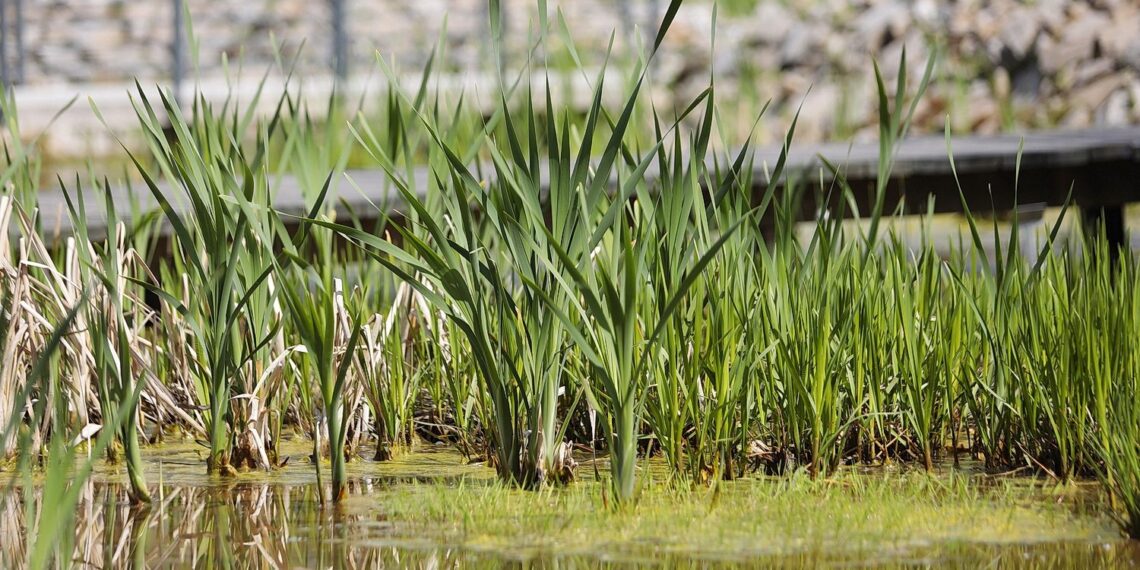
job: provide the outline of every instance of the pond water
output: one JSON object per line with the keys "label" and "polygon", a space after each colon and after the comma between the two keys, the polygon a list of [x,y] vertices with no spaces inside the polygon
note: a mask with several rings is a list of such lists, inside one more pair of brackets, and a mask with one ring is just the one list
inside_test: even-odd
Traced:
{"label": "pond water", "polygon": [[[580,467],[579,480],[568,488],[531,492],[502,488],[486,466],[468,464],[454,451],[428,448],[387,463],[358,460],[351,463],[352,483],[348,500],[340,507],[322,506],[314,471],[303,446],[289,450],[290,464],[272,473],[248,473],[227,479],[206,477],[198,449],[192,446],[167,446],[148,450],[148,478],[155,504],[147,510],[128,507],[122,474],[113,467],[102,467],[82,491],[73,543],[74,561],[82,568],[328,568],[593,567],[649,564],[688,567],[776,566],[781,567],[946,567],[1049,568],[1132,567],[1140,563],[1140,548],[1118,536],[1094,485],[1059,486],[1027,477],[991,478],[969,471],[931,475],[890,469],[850,471],[818,483],[802,478],[751,478],[709,488],[669,485],[657,465],[642,472],[641,496],[636,507],[615,510],[606,506],[605,485],[595,479],[594,466]],[[27,541],[27,512],[14,492],[0,509],[0,567],[19,567]]]}

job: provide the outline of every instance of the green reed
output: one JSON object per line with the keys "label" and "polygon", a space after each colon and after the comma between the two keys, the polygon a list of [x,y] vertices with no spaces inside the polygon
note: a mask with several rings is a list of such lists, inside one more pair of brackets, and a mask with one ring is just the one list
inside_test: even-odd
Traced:
{"label": "green reed", "polygon": [[[914,93],[903,62],[892,90],[876,72],[880,116],[878,180],[865,213],[835,163],[806,179],[784,173],[785,154],[775,165],[754,165],[749,141],[733,154],[711,85],[682,110],[653,106],[649,64],[681,2],[672,2],[652,47],[620,86],[620,106],[605,104],[614,76],[581,72],[592,97],[582,114],[529,86],[529,70],[501,83],[491,106],[431,92],[434,56],[415,91],[403,92],[390,65],[381,64],[390,83],[375,117],[329,103],[329,124],[319,125],[287,94],[266,121],[246,109],[194,100],[188,117],[163,94],[157,110],[140,90],[135,104],[149,151],[130,155],[174,242],[169,260],[126,251],[156,247],[155,228],[109,226],[109,240],[87,235],[83,203],[73,209],[76,264],[50,251],[35,213],[33,152],[15,142],[6,147],[3,197],[25,246],[7,241],[5,285],[18,299],[7,315],[36,333],[2,343],[17,370],[44,347],[44,327],[62,321],[81,282],[102,288],[76,317],[87,325],[65,338],[49,383],[30,388],[47,407],[77,410],[71,418],[4,406],[5,420],[26,424],[30,447],[49,450],[101,415],[124,447],[136,500],[145,498],[139,427],[174,423],[209,440],[208,470],[278,466],[274,450],[288,421],[328,443],[335,499],[342,497],[356,441],[373,440],[380,460],[422,434],[453,442],[472,458],[488,459],[504,481],[530,488],[571,480],[577,443],[609,456],[608,500],[625,504],[636,497],[639,461],[660,452],[676,482],[711,482],[757,470],[827,476],[844,465],[901,462],[935,470],[949,450],[955,461],[976,459],[993,472],[1024,468],[1064,480],[1100,476],[1126,529],[1137,519],[1135,392],[1140,315],[1134,254],[1112,256],[1101,239],[1078,246],[1062,238],[1062,221],[1034,235],[1019,222],[988,227],[963,199],[967,228],[949,248],[928,228],[915,245],[901,238],[891,222],[922,204],[902,204],[892,213],[886,197],[894,158],[932,72],[929,64]],[[368,228],[330,196],[355,184],[341,176],[351,160],[365,160],[383,172],[390,191],[377,224]],[[273,212],[273,188],[286,173],[297,179],[310,211]],[[19,375],[4,373],[4,391],[20,393]],[[99,402],[83,400],[94,378]],[[147,294],[158,297],[154,312],[144,309]],[[537,62],[545,37],[531,47]],[[783,146],[793,143],[794,121]]]}

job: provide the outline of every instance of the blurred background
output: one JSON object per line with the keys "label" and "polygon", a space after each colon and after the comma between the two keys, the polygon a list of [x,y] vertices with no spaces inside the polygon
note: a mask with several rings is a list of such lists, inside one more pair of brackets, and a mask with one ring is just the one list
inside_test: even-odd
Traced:
{"label": "blurred background", "polygon": [[[916,131],[940,131],[948,117],[955,132],[985,133],[1038,128],[1140,123],[1140,3],[1135,0],[914,0],[719,0],[714,31],[714,1],[690,0],[681,8],[654,70],[655,98],[681,105],[707,85],[711,74],[726,112],[740,112],[743,126],[767,102],[772,103],[757,134],[761,143],[779,141],[793,112],[803,103],[797,141],[873,138],[876,124],[872,62],[878,60],[889,83],[905,47],[912,75],[918,77],[931,53],[939,53],[935,79],[916,116]],[[376,62],[377,53],[409,76],[417,76],[437,48],[436,82],[485,95],[495,86],[487,0],[0,0],[0,74],[15,96],[24,137],[42,134],[58,111],[78,94],[80,101],[55,121],[40,144],[47,156],[62,159],[114,152],[116,145],[84,99],[95,101],[112,129],[129,129],[135,121],[126,96],[136,78],[144,88],[172,87],[186,98],[197,86],[207,98],[253,89],[266,69],[279,78],[292,64],[305,89],[324,96],[337,79],[344,93],[364,99],[382,83]],[[655,31],[666,3],[655,0],[551,0],[548,5],[555,30],[561,12],[584,68],[599,69],[613,36],[613,61],[635,58]],[[545,67],[566,81],[558,90],[572,101],[589,97],[567,46],[550,44],[538,57],[527,57],[538,18],[536,0],[503,0],[504,70]]]}

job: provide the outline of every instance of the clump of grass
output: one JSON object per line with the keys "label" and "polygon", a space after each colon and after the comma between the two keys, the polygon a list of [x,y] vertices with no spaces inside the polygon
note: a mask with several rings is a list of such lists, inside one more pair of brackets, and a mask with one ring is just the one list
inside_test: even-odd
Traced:
{"label": "clump of grass", "polygon": [[[239,423],[232,405],[235,388],[249,388],[256,370],[266,367],[255,359],[268,359],[262,349],[273,338],[276,328],[271,322],[270,297],[259,294],[273,270],[272,259],[267,259],[257,229],[265,227],[269,193],[264,168],[266,140],[277,123],[276,116],[258,130],[257,147],[250,153],[238,143],[250,127],[252,114],[224,109],[218,114],[202,99],[195,99],[192,118],[188,120],[166,92],[159,95],[173,135],[169,140],[145,92],[140,87],[134,103],[155,164],[152,168],[127,151],[173,231],[175,260],[162,282],[171,292],[150,283],[149,288],[177,311],[192,339],[193,352],[184,364],[190,367],[196,397],[208,407],[206,421],[209,437],[208,472],[224,474],[233,472],[231,461],[235,452],[245,465],[265,452],[237,445],[246,423]],[[158,182],[160,175],[171,183],[188,210],[177,209],[170,198],[171,189],[163,189]],[[260,205],[260,209],[234,207],[242,202]],[[256,107],[257,97],[248,109]]]}
{"label": "clump of grass", "polygon": [[[93,350],[101,407],[105,416],[122,418],[117,440],[122,446],[130,484],[130,498],[133,503],[149,503],[151,499],[143,475],[143,463],[139,433],[139,410],[135,405],[140,399],[144,375],[137,364],[134,352],[139,344],[131,339],[139,336],[146,319],[136,319],[134,323],[128,322],[124,305],[130,303],[141,305],[137,286],[128,287],[128,276],[133,273],[125,242],[126,227],[117,222],[107,188],[107,193],[106,208],[109,224],[114,228],[107,240],[102,258],[104,265],[98,276],[102,283],[105,296],[97,300],[89,322],[93,330]],[[138,311],[137,316],[146,312]]]}
{"label": "clump of grass", "polygon": [[1140,539],[1140,450],[1134,438],[1127,435],[1128,430],[1135,433],[1138,428],[1135,418],[1117,420],[1122,422],[1121,429],[1108,436],[1107,447],[1102,448],[1100,453],[1105,466],[1101,476],[1104,486],[1111,498],[1110,510],[1122,530],[1129,538]]}
{"label": "clump of grass", "polygon": [[[1083,337],[1089,344],[1083,347],[1096,353],[1101,360],[1095,370],[1100,373],[1098,379],[1108,391],[1093,390],[1092,399],[1104,398],[1103,410],[1109,423],[1102,424],[1099,433],[1083,436],[1087,440],[1100,442],[1094,445],[1103,468],[1097,472],[1111,499],[1113,513],[1124,533],[1132,539],[1140,539],[1140,398],[1137,390],[1140,379],[1140,357],[1135,349],[1135,341],[1140,335],[1140,288],[1135,264],[1124,262],[1114,269],[1100,268],[1102,279],[1095,281],[1117,294],[1113,298],[1126,301],[1111,307],[1106,296],[1097,306],[1102,320],[1094,313],[1088,317],[1100,321],[1087,327]],[[1107,256],[1107,252],[1102,244],[1098,255]],[[1121,255],[1118,260],[1128,260],[1131,256]],[[1100,334],[1092,334],[1094,325]]]}
{"label": "clump of grass", "polygon": [[[4,484],[0,498],[0,509],[17,496],[17,484],[22,483],[23,502],[26,507],[24,517],[29,527],[27,546],[21,563],[34,568],[69,565],[76,522],[76,509],[95,464],[135,414],[138,391],[129,392],[113,409],[104,409],[103,428],[96,437],[82,432],[73,436],[69,429],[66,399],[43,397],[64,388],[62,348],[66,336],[73,333],[78,317],[88,300],[81,292],[75,306],[68,308],[51,330],[42,347],[25,368],[22,362],[9,358],[0,363],[0,374],[6,374],[19,367],[15,372],[24,376],[25,383],[20,391],[10,395],[15,406],[29,409],[33,425],[51,426],[53,437],[43,445],[36,441],[37,433],[21,428],[21,416],[8,416],[0,428],[0,435],[7,441],[14,435],[17,441],[17,454],[12,476]],[[8,290],[0,290],[0,344],[5,343],[13,331],[11,327],[16,299]],[[80,453],[77,442],[91,438],[91,453],[85,456]],[[43,467],[44,475],[40,481],[34,481],[34,467],[38,463]],[[132,490],[138,485],[132,476]]]}
{"label": "clump of grass", "polygon": [[365,392],[375,418],[376,450],[373,459],[380,461],[391,459],[399,449],[409,447],[413,437],[412,431],[414,407],[425,372],[415,366],[417,345],[412,341],[419,334],[415,327],[436,327],[440,325],[422,298],[409,287],[401,287],[393,301],[391,311],[385,316],[377,315],[372,321],[362,326],[362,349],[356,353],[356,368],[361,376]]}
{"label": "clump of grass", "polygon": [[[355,362],[357,347],[361,337],[362,326],[360,314],[350,314],[347,308],[341,281],[333,278],[326,244],[323,258],[312,276],[298,267],[296,275],[280,290],[297,334],[314,369],[320,398],[320,409],[314,442],[314,460],[319,468],[322,426],[327,426],[329,454],[331,458],[331,477],[333,502],[341,502],[345,497],[348,478],[346,468],[346,445],[349,415],[344,402],[348,372]],[[326,243],[330,236],[324,235]]]}
{"label": "clump of grass", "polygon": [[747,479],[719,484],[715,490],[646,482],[636,508],[613,510],[601,506],[605,485],[585,482],[574,487],[546,493],[526,493],[501,485],[465,485],[419,484],[382,493],[384,499],[374,508],[391,523],[390,540],[397,541],[430,537],[441,543],[517,556],[538,550],[597,557],[713,556],[749,562],[807,553],[824,559],[858,561],[869,557],[902,555],[934,545],[939,553],[959,542],[1016,543],[1027,540],[1106,540],[1112,535],[1106,519],[1087,519],[1075,524],[1065,493],[1019,482],[989,483],[959,475],[931,476],[920,472],[860,474],[842,472],[827,480],[812,480],[805,474],[775,479]]}
{"label": "clump of grass", "polygon": [[[84,203],[71,208],[75,234],[55,251],[35,210],[35,162],[17,142],[6,146],[0,226],[15,225],[20,241],[0,236],[3,287],[11,294],[0,391],[23,393],[23,376],[86,286],[91,299],[76,318],[84,324],[62,339],[54,382],[30,388],[42,406],[72,410],[55,419],[0,399],[0,420],[26,424],[32,448],[43,452],[91,424],[113,425],[125,451],[136,500],[145,499],[138,431],[176,423],[208,444],[207,469],[214,474],[281,464],[274,450],[286,423],[313,437],[317,468],[327,446],[336,500],[344,496],[346,463],[370,436],[382,461],[417,433],[454,442],[470,457],[489,460],[503,481],[528,489],[570,482],[576,443],[596,454],[599,428],[610,471],[605,500],[628,505],[637,497],[639,464],[661,452],[675,481],[713,482],[760,470],[825,478],[846,464],[915,463],[932,472],[947,452],[977,459],[992,472],[1024,467],[1065,480],[1100,475],[1114,495],[1125,525],[1133,520],[1136,420],[1128,397],[1137,373],[1140,313],[1135,255],[1112,256],[1096,241],[1081,254],[1065,249],[1057,224],[1043,238],[1036,260],[1023,260],[1020,224],[985,229],[967,208],[968,231],[944,259],[929,232],[914,246],[888,230],[887,180],[931,67],[911,95],[904,60],[892,95],[877,72],[881,157],[869,212],[857,212],[841,165],[826,164],[818,182],[784,175],[784,164],[754,165],[750,144],[731,154],[712,85],[681,110],[663,111],[647,93],[649,63],[681,4],[674,1],[648,54],[631,72],[618,108],[604,103],[613,75],[583,73],[592,101],[580,117],[505,71],[493,106],[432,94],[432,61],[414,92],[401,91],[391,67],[380,120],[358,115],[348,123],[315,127],[305,107],[284,94],[271,116],[194,99],[188,116],[164,94],[157,110],[141,90],[135,102],[149,152],[129,154],[160,211],[162,225],[110,226],[106,238],[87,234]],[[394,189],[377,226],[367,228],[331,198],[353,153],[366,154]],[[278,175],[294,175],[312,210],[275,213],[270,204]],[[161,237],[173,243],[168,260],[149,255]],[[818,205],[810,224],[798,225],[807,201]],[[864,217],[854,228],[841,220],[849,215]],[[11,433],[3,451],[17,452]]]}

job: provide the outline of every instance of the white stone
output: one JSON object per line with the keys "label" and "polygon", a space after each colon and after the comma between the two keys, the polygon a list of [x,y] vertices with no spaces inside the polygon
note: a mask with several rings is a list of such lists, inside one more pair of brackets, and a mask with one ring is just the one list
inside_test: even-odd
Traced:
{"label": "white stone", "polygon": [[755,13],[750,19],[751,25],[747,26],[744,36],[745,41],[761,44],[774,45],[782,44],[790,31],[800,23],[786,8],[775,2],[761,2],[758,6]]}
{"label": "white stone", "polygon": [[1007,14],[1002,23],[998,38],[1004,48],[1008,50],[1015,60],[1023,61],[1034,49],[1040,30],[1041,23],[1033,9],[1026,7],[1018,7]]}
{"label": "white stone", "polygon": [[1127,89],[1119,89],[1111,94],[1102,106],[1098,109],[1097,118],[1098,124],[1113,126],[1123,126],[1129,124],[1130,110],[1130,97]]}
{"label": "white stone", "polygon": [[910,22],[910,12],[904,3],[898,0],[885,0],[872,6],[856,18],[853,25],[862,46],[868,49],[876,50],[883,45],[888,35],[897,37],[902,34]]}

